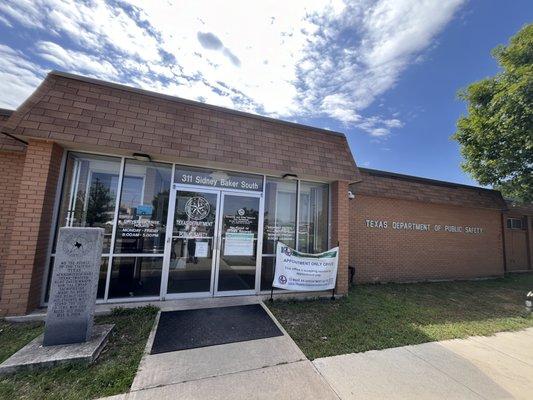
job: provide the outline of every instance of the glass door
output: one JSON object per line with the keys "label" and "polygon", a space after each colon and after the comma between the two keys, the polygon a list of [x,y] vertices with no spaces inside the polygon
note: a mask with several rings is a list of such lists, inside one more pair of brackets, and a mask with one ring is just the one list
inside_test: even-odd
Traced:
{"label": "glass door", "polygon": [[222,192],[220,219],[220,239],[218,243],[218,250],[219,254],[215,277],[215,295],[254,294],[256,289],[256,280],[259,222],[261,196],[257,194]]}
{"label": "glass door", "polygon": [[162,294],[165,298],[196,297],[205,297],[213,294],[214,267],[216,259],[216,250],[218,227],[218,211],[220,192],[212,190],[191,188],[184,188],[174,185],[169,203],[174,209],[169,212],[169,219],[167,227],[167,244],[165,254],[165,269]]}

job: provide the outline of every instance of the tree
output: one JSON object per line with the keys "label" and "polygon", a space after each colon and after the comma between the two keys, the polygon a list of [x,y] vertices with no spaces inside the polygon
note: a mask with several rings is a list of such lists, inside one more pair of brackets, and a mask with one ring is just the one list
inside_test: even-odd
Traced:
{"label": "tree", "polygon": [[111,197],[109,188],[104,185],[97,177],[90,188],[87,208],[86,221],[87,226],[97,226],[105,223],[110,220],[110,212],[113,208],[112,197]]}
{"label": "tree", "polygon": [[475,82],[459,92],[458,97],[467,102],[468,115],[460,118],[457,124],[457,130],[453,137],[461,146],[461,152],[465,160],[461,167],[483,185],[492,185],[507,197],[516,200],[528,202],[533,201],[533,24],[528,24],[512,38],[507,46],[497,46],[492,53],[502,69],[496,76]]}

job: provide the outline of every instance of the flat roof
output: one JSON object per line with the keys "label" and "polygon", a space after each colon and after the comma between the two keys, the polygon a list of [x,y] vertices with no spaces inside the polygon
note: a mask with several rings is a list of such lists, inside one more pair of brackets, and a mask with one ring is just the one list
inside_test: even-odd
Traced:
{"label": "flat roof", "polygon": [[462,188],[471,189],[494,192],[500,192],[494,189],[491,189],[475,186],[456,183],[445,181],[437,180],[415,176],[396,173],[380,170],[358,167],[361,172],[371,174],[371,175],[385,177],[395,179],[404,180],[439,186],[455,188]]}
{"label": "flat roof", "polygon": [[245,112],[214,105],[164,94],[153,91],[133,87],[125,85],[74,74],[56,70],[52,70],[49,74],[68,78],[90,83],[135,93],[150,96],[175,102],[190,105],[201,107],[230,114],[251,118],[273,123],[286,125],[299,128],[345,137],[344,133],[316,127],[284,120],[263,116],[256,114]]}

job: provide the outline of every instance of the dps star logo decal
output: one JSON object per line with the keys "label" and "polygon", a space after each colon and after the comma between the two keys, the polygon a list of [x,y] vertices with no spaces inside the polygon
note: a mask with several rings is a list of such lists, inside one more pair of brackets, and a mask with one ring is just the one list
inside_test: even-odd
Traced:
{"label": "dps star logo decal", "polygon": [[91,247],[95,245],[92,241],[88,240],[84,235],[73,233],[75,234],[69,234],[63,243],[63,250],[67,255],[72,256],[82,256],[88,253],[91,249]]}
{"label": "dps star logo decal", "polygon": [[205,218],[209,215],[210,211],[210,205],[208,201],[203,197],[199,196],[195,196],[190,198],[185,205],[185,211],[188,217],[193,220],[201,220]]}
{"label": "dps star logo decal", "polygon": [[281,253],[286,255],[287,256],[292,256],[292,252],[290,248],[286,246],[283,246],[281,250]]}

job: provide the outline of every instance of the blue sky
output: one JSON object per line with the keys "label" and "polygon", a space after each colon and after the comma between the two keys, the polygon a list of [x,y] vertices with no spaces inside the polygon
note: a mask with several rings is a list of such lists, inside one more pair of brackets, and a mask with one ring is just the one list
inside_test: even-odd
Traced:
{"label": "blue sky", "polygon": [[498,72],[489,50],[499,44],[503,44],[525,24],[533,21],[533,2],[524,0],[363,0],[347,2],[341,0],[243,1],[121,1],[5,0],[0,3],[0,107],[15,108],[25,99],[51,69],[67,71],[227,107],[340,131],[346,133],[357,163],[361,166],[469,184],[475,184],[460,168],[459,147],[451,139],[457,118],[465,111],[465,105],[456,99],[456,91],[469,83]]}

